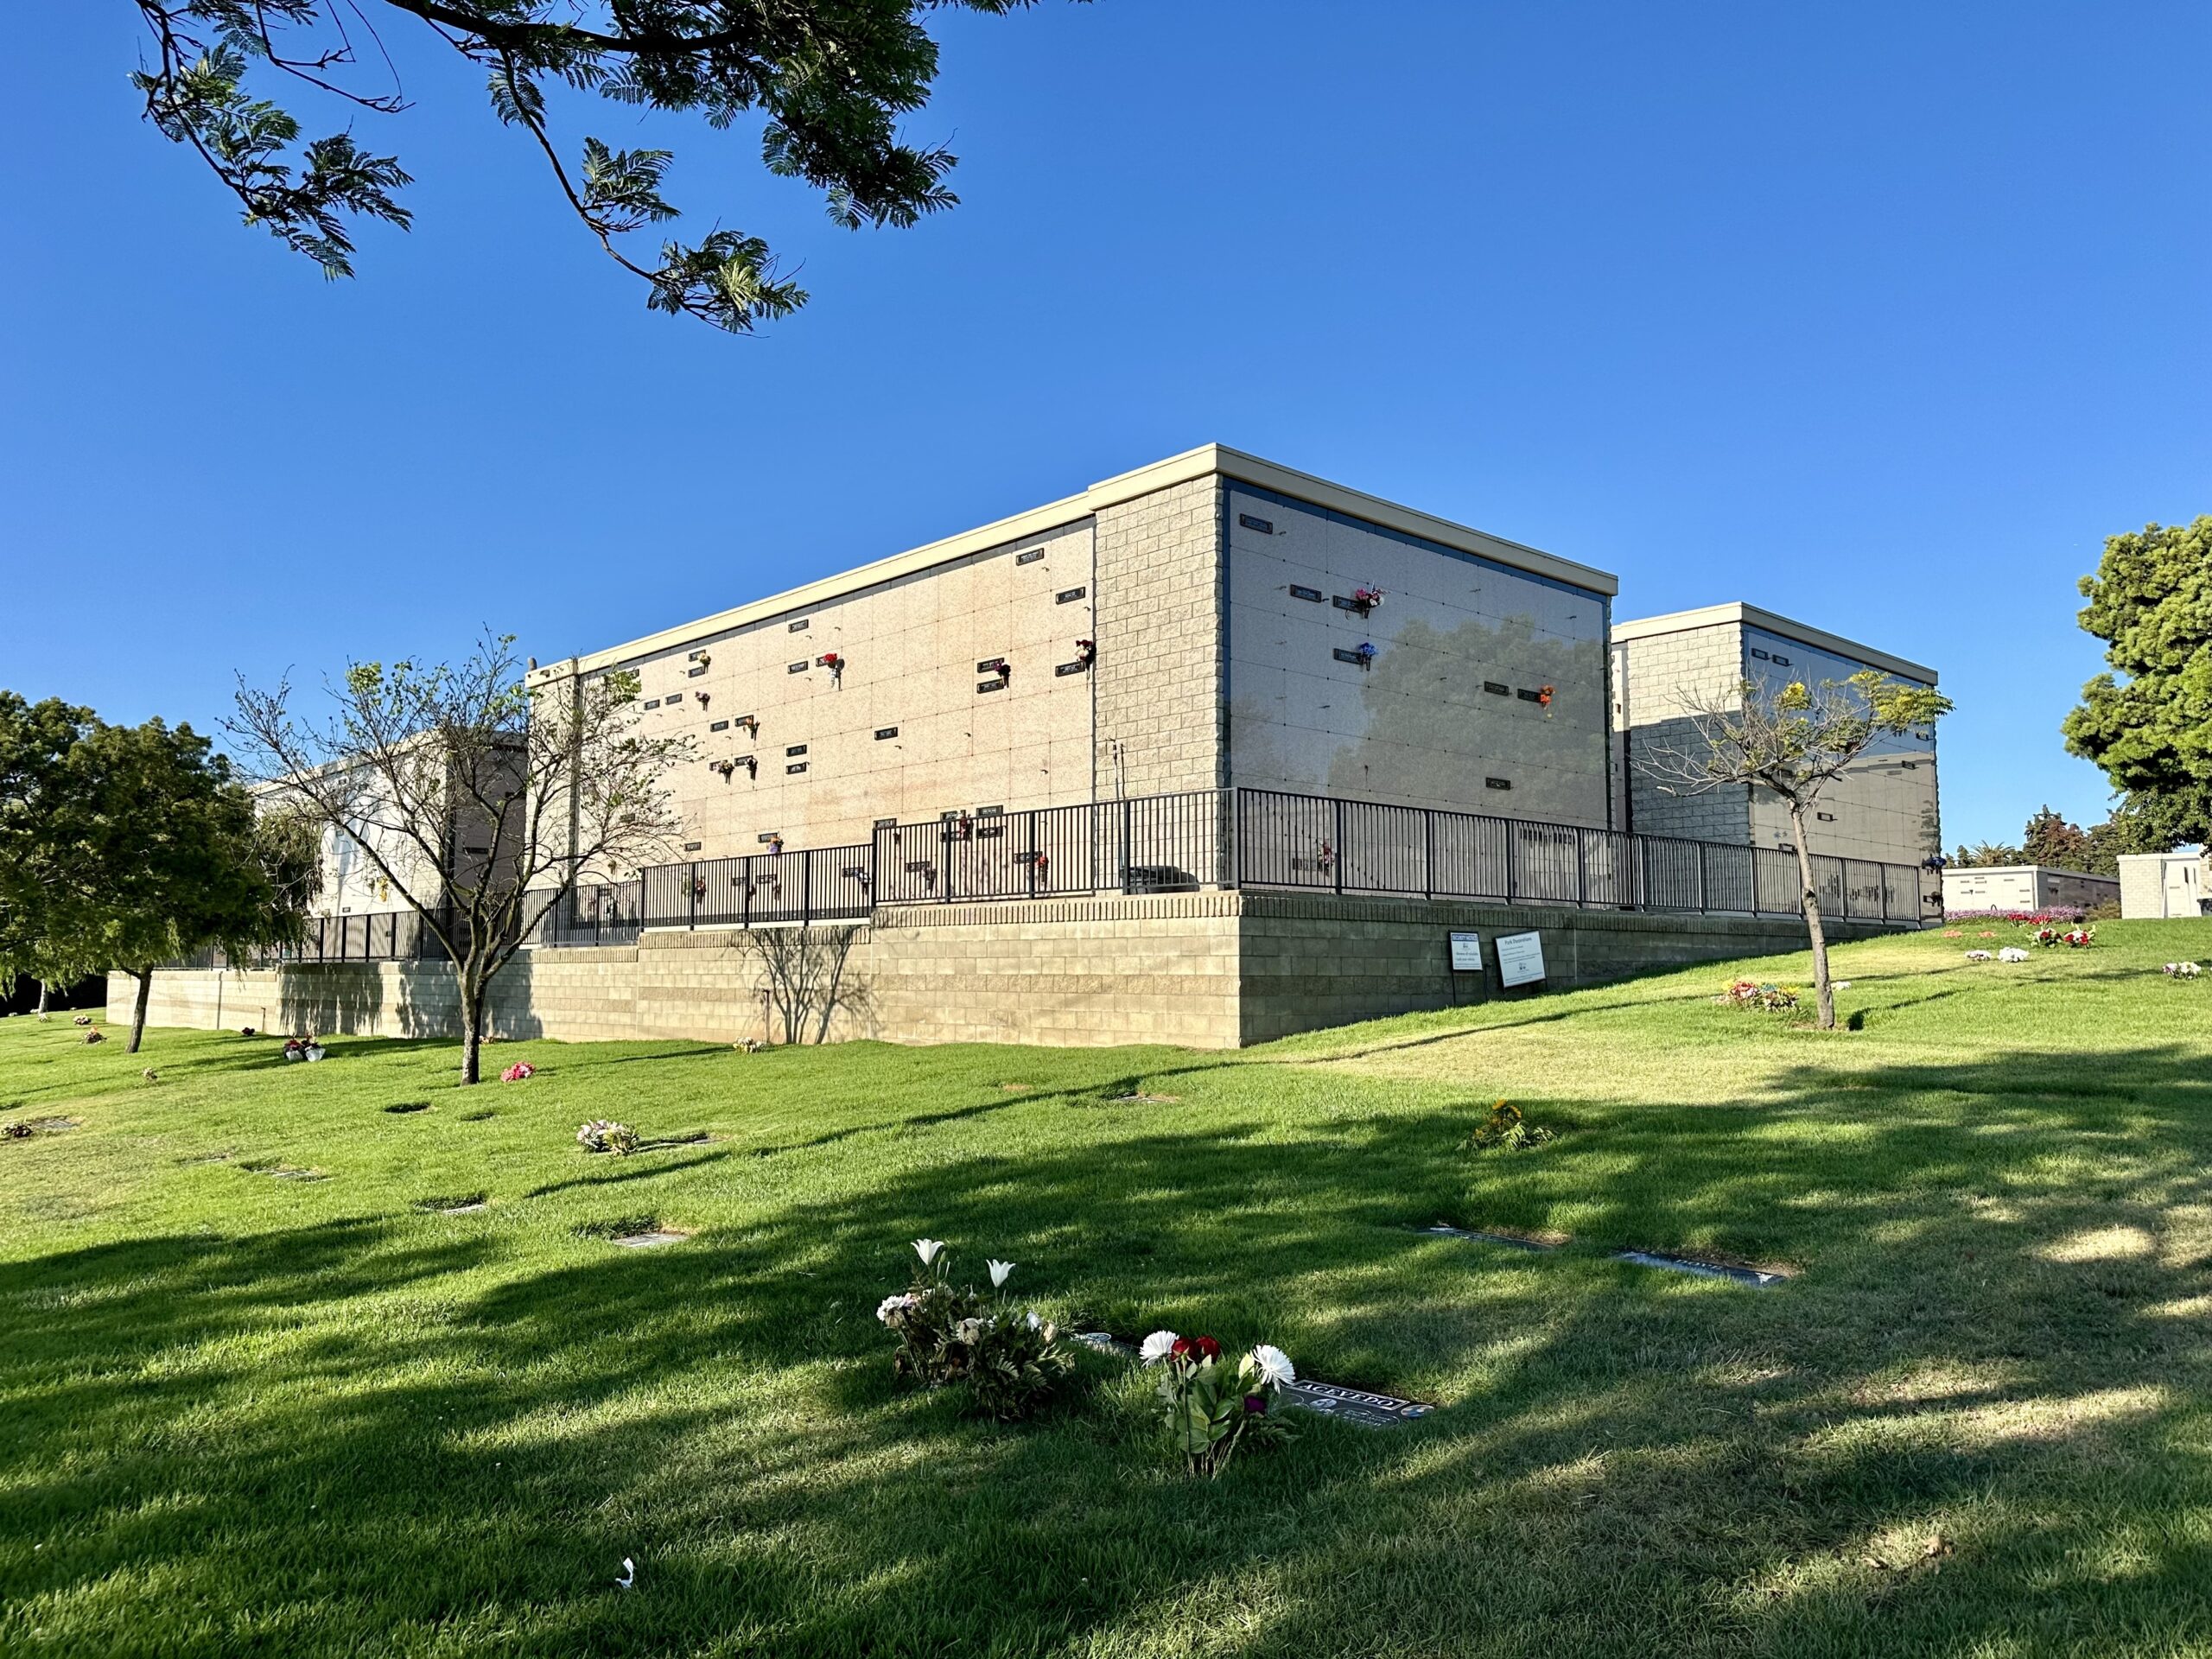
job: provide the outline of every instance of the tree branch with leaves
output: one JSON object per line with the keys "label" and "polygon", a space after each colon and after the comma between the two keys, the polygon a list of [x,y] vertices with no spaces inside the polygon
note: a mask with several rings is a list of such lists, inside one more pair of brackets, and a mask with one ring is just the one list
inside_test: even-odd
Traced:
{"label": "tree branch with leaves", "polygon": [[412,223],[397,195],[412,181],[394,157],[367,154],[346,130],[302,143],[297,118],[247,85],[273,78],[340,104],[348,115],[398,116],[410,106],[373,18],[404,15],[483,73],[493,115],[529,135],[569,209],[614,262],[647,285],[649,307],[741,334],[794,310],[807,300],[760,238],[717,226],[696,240],[665,239],[655,255],[631,251],[629,238],[681,216],[662,193],[672,151],[619,149],[588,136],[572,160],[552,134],[549,89],[596,95],[615,105],[698,115],[717,133],[756,114],[766,170],[823,191],[832,221],[845,228],[909,226],[958,200],[944,181],[957,159],[945,148],[906,143],[898,122],[926,104],[938,67],[938,47],[919,21],[930,10],[957,9],[997,16],[1027,7],[1033,0],[133,0],[150,35],[152,55],[132,79],[156,130],[194,152],[257,223],[335,278],[353,275],[354,222]]}
{"label": "tree branch with leaves", "polygon": [[462,1081],[478,1082],[492,983],[587,872],[634,869],[668,855],[681,825],[662,780],[695,747],[686,735],[647,736],[639,730],[636,676],[624,672],[528,683],[510,637],[486,635],[469,658],[457,664],[355,663],[328,690],[330,709],[318,721],[299,717],[289,680],[267,691],[240,686],[231,730],[258,777],[265,809],[297,812],[362,854],[453,965],[463,1043]]}
{"label": "tree branch with leaves", "polygon": [[1809,835],[1815,804],[1827,789],[1886,738],[1928,735],[1953,704],[1932,688],[1864,671],[1841,682],[1791,683],[1777,688],[1744,680],[1731,696],[1691,702],[1687,715],[1695,741],[1652,749],[1639,758],[1638,766],[1662,793],[1688,797],[1746,785],[1781,799],[1789,812],[1801,885],[1801,906],[1812,949],[1819,1026],[1832,1030],[1835,1023],[1834,996],[1818,888],[1812,869]]}

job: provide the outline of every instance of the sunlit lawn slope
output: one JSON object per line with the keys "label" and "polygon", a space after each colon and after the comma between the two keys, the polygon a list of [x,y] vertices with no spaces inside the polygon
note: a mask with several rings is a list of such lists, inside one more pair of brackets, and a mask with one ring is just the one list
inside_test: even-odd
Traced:
{"label": "sunlit lawn slope", "polygon": [[[2094,950],[1969,967],[1980,929],[1847,946],[1837,956],[1863,1030],[1825,1035],[1712,1004],[1724,968],[1325,1033],[1244,1054],[862,1046],[759,1053],[680,1043],[499,1047],[539,1068],[531,1082],[456,1089],[448,1046],[337,1039],[321,1065],[280,1067],[267,1040],[156,1030],[141,1057],[83,1045],[66,1018],[0,1023],[0,1116],[79,1122],[0,1147],[0,1650],[11,1654],[2180,1654],[2212,1647],[2212,983],[2163,980],[2160,961],[2212,955],[2212,924],[2109,924]],[[1319,1421],[1207,1487],[1183,1479],[1119,1364],[1093,1357],[1053,1414],[1012,1430],[963,1418],[954,1399],[893,1392],[874,1308],[924,1232],[1020,1263],[1014,1282],[1053,1311],[1130,1334],[1160,1325],[1283,1345],[1307,1374],[1439,1402],[1426,1423],[1381,1433]],[[1792,1270],[1771,1292],[1662,1274],[1608,1259],[1621,1246],[1717,1255]],[[1561,1136],[1535,1152],[1469,1154],[1464,1137],[1499,1096]],[[1568,1238],[1549,1255],[1414,1236],[1436,1219]],[[627,1160],[588,1157],[573,1131],[606,1115],[664,1142]],[[691,1237],[635,1251],[594,1235],[648,1217]],[[481,1194],[484,1209],[448,1216],[416,1205]]]}

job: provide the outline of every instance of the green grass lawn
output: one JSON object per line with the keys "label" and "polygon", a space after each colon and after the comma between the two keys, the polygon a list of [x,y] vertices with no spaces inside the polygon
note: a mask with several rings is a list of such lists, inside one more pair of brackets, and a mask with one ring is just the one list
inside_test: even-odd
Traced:
{"label": "green grass lawn", "polygon": [[[0,1116],[77,1119],[79,1127],[0,1145],[0,1653],[30,1655],[2202,1655],[2212,1640],[2212,983],[2164,981],[2160,961],[2212,956],[2212,923],[2105,924],[2094,950],[1969,967],[1980,927],[1841,947],[1842,1009],[1865,1028],[1830,1035],[1712,1004],[1723,967],[1314,1034],[1242,1054],[869,1046],[745,1053],[689,1043],[501,1045],[535,1079],[458,1089],[450,1046],[337,1039],[321,1065],[281,1067],[268,1039],[155,1030],[142,1056],[80,1044],[67,1017],[0,1023]],[[921,1234],[1020,1263],[1014,1284],[1054,1313],[1131,1334],[1160,1325],[1283,1345],[1309,1376],[1438,1402],[1427,1421],[1384,1433],[1316,1420],[1210,1485],[1185,1479],[1124,1365],[1088,1354],[1065,1401],[1039,1422],[1006,1429],[964,1417],[957,1398],[894,1391],[875,1302],[905,1281]],[[1774,1291],[1690,1279],[1609,1260],[1620,1246],[1712,1254],[1793,1271]],[[1501,1096],[1561,1136],[1533,1152],[1469,1154],[1463,1139]],[[1435,1220],[1567,1237],[1547,1255],[1413,1235]],[[626,1160],[584,1154],[573,1131],[607,1115],[664,1142]],[[653,1250],[621,1249],[594,1232],[646,1217],[692,1236]],[[417,1205],[480,1195],[481,1211],[442,1216]]]}

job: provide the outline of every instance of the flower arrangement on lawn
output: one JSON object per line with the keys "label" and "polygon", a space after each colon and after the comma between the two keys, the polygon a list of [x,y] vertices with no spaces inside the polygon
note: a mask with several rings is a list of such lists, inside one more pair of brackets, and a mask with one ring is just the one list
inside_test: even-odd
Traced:
{"label": "flower arrangement on lawn", "polygon": [[1966,910],[1947,910],[1944,919],[1948,924],[1968,921],[1997,921],[2038,926],[2052,924],[2072,925],[2085,920],[2086,910],[2080,906],[2053,906],[2038,909],[1990,908]]}
{"label": "flower arrangement on lawn", "polygon": [[2094,927],[2081,926],[2068,931],[2062,936],[2063,943],[2072,948],[2085,948],[2094,944]]}
{"label": "flower arrangement on lawn", "polygon": [[1770,1012],[1793,1011],[1799,1007],[1799,995],[1794,988],[1774,984],[1739,979],[1730,982],[1715,1001],[1722,1006]]}
{"label": "flower arrangement on lawn", "polygon": [[1529,1149],[1547,1143],[1557,1138],[1554,1130],[1527,1123],[1522,1109],[1502,1098],[1495,1103],[1484,1122],[1478,1125],[1464,1143],[1465,1149],[1473,1151]]}
{"label": "flower arrangement on lawn", "polygon": [[967,1386],[979,1410],[1004,1422],[1030,1415],[1050,1398],[1057,1378],[1072,1367],[1072,1355],[1055,1325],[1031,1309],[1017,1309],[1003,1289],[1016,1263],[988,1260],[991,1292],[953,1286],[949,1273],[950,1255],[943,1241],[926,1238],[913,1241],[918,1265],[909,1289],[884,1298],[875,1317],[899,1338],[893,1358],[893,1373],[933,1389],[956,1383]]}
{"label": "flower arrangement on lawn", "polygon": [[1998,950],[1997,958],[2000,963],[2024,963],[2029,960],[2030,953],[2021,947],[2009,946]]}
{"label": "flower arrangement on lawn", "polygon": [[1240,1443],[1287,1439],[1288,1431],[1270,1411],[1273,1398],[1283,1385],[1295,1381],[1295,1369],[1286,1354],[1268,1344],[1257,1344],[1232,1368],[1224,1363],[1220,1344],[1209,1335],[1186,1338],[1163,1329],[1147,1337],[1139,1351],[1142,1363],[1164,1367],[1159,1389],[1171,1436],[1185,1459],[1190,1474],[1217,1478],[1227,1467]]}
{"label": "flower arrangement on lawn", "polygon": [[609,1120],[595,1120],[583,1124],[577,1133],[575,1140],[589,1152],[626,1155],[635,1151],[640,1143],[638,1133],[629,1125]]}
{"label": "flower arrangement on lawn", "polygon": [[1970,963],[1983,963],[1993,960],[1993,953],[1986,950],[1975,949],[1964,952],[1965,959]]}
{"label": "flower arrangement on lawn", "polygon": [[534,1067],[529,1062],[516,1062],[501,1072],[501,1081],[511,1082],[527,1080],[534,1076]]}
{"label": "flower arrangement on lawn", "polygon": [[2166,976],[2178,978],[2193,979],[2201,976],[2204,971],[2201,964],[2192,961],[2164,963],[2162,972]]}

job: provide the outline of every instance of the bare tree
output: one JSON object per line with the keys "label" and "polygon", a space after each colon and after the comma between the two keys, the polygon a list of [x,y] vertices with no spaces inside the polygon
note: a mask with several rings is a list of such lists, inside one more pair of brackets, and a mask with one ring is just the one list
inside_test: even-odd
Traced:
{"label": "bare tree", "polygon": [[1682,747],[1652,748],[1637,764],[1663,793],[1691,796],[1729,787],[1763,789],[1785,804],[1801,880],[1802,906],[1812,951],[1819,1026],[1832,1030],[1836,1021],[1826,939],[1808,840],[1815,804],[1824,791],[1884,739],[1929,732],[1953,704],[1933,688],[1895,680],[1871,670],[1813,686],[1794,681],[1777,689],[1745,679],[1730,697],[1689,701],[1686,718],[1697,740]]}
{"label": "bare tree", "polygon": [[661,778],[692,749],[690,738],[644,736],[639,729],[636,676],[623,672],[527,683],[509,636],[486,636],[468,659],[452,664],[354,663],[329,690],[334,708],[320,723],[296,719],[289,680],[267,692],[240,686],[232,729],[260,779],[264,803],[307,813],[362,855],[454,964],[463,1038],[462,1082],[476,1084],[493,980],[588,870],[631,870],[667,853],[680,825]]}
{"label": "bare tree", "polygon": [[859,1010],[868,1004],[866,987],[847,982],[847,962],[858,931],[849,926],[821,927],[804,925],[751,927],[736,935],[733,944],[760,963],[770,1003],[782,1027],[784,1043],[823,1042],[838,1009]]}

